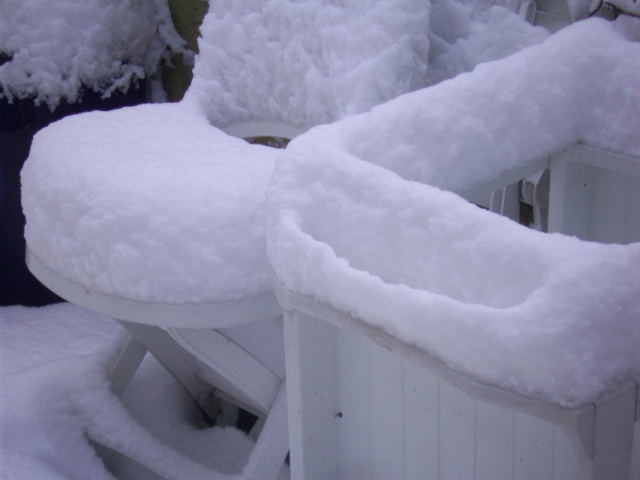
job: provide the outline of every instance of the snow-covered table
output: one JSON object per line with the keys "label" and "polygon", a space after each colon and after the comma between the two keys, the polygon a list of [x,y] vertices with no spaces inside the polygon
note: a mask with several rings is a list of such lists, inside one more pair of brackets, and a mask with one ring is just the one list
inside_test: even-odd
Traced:
{"label": "snow-covered table", "polygon": [[[615,30],[621,26],[591,19],[564,30],[544,43],[440,85],[396,99],[368,113],[309,131],[292,142],[276,168],[269,188],[268,250],[273,284],[285,312],[292,474],[295,478],[630,478],[633,458],[636,473],[639,465],[638,382],[640,378],[640,221],[640,118],[640,93],[636,88],[640,63],[640,45]],[[544,168],[551,168],[550,229],[579,237],[534,231],[468,203],[456,194],[487,193]]]}

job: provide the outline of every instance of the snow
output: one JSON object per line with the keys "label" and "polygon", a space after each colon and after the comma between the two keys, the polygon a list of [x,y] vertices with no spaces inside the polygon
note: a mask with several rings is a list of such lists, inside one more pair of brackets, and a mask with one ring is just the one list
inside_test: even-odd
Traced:
{"label": "snow", "polygon": [[232,300],[269,291],[264,228],[266,209],[264,193],[278,151],[258,145],[249,145],[214,128],[185,104],[152,104],[106,112],[94,112],[68,117],[39,132],[36,136],[22,174],[22,202],[27,221],[25,236],[30,250],[51,269],[77,283],[104,293],[132,299],[170,303],[193,303]]}
{"label": "snow", "polygon": [[270,2],[213,3],[203,25],[194,81],[180,105],[143,106],[106,113],[94,112],[64,119],[36,134],[29,157],[22,172],[22,203],[27,222],[25,236],[30,250],[50,269],[85,287],[134,300],[182,304],[234,300],[271,291],[267,278],[266,240],[264,230],[266,184],[277,152],[264,147],[250,146],[215,129],[247,121],[276,121],[304,128],[369,108],[374,104],[408,91],[412,75],[425,76],[429,2],[414,0],[357,3],[350,9],[314,1],[293,4],[274,0]]}
{"label": "snow", "polygon": [[[260,146],[248,146],[212,127],[241,122],[248,118],[304,125],[341,118],[408,91],[411,72],[424,77],[427,46],[428,2],[409,0],[399,6],[396,2],[366,2],[345,13],[341,7],[303,1],[294,6],[273,0],[264,6],[264,31],[257,27],[256,5],[247,2],[232,8],[224,2],[214,3],[204,25],[194,80],[185,100],[178,105],[141,106],[107,113],[95,112],[67,118],[37,133],[22,175],[23,208],[27,221],[25,235],[31,252],[50,269],[83,286],[105,293],[136,300],[184,304],[232,300],[269,291],[264,224],[266,209],[264,194],[276,153]],[[456,43],[454,50],[468,58],[489,42],[497,46],[490,56],[506,55],[515,47],[543,40],[541,30],[526,24],[504,7],[469,9],[455,21],[469,32],[482,31]],[[229,29],[248,37],[222,49],[219,42],[233,38]],[[291,18],[300,16],[316,23],[314,30]],[[255,60],[247,61],[249,49],[257,49]],[[278,42],[261,37],[278,34]],[[471,68],[468,62],[455,68]],[[357,27],[357,37],[348,33]],[[452,23],[441,21],[441,29]],[[307,34],[317,29],[317,36]]]}
{"label": "snow", "polygon": [[640,129],[640,117],[636,115],[640,101],[640,91],[636,88],[640,63],[638,42],[629,42],[615,30],[611,23],[593,18],[565,29],[544,42],[499,61],[481,64],[471,73],[462,74],[448,81],[398,98],[374,108],[371,112],[346,118],[329,126],[316,128],[291,144],[290,151],[300,154],[312,148],[322,156],[349,155],[368,160],[393,171],[404,178],[459,192],[525,162],[581,140],[599,148],[633,156],[640,156],[640,145],[637,134]]}
{"label": "snow", "polygon": [[[640,304],[637,285],[640,245],[604,245],[535,232],[469,204],[454,194],[522,163],[580,140],[604,149],[639,157],[640,57],[637,19],[621,18],[614,25],[594,18],[552,36],[523,22],[514,12],[518,2],[433,1],[362,1],[351,14],[320,1],[226,2],[212,2],[212,15],[205,21],[194,83],[182,104],[148,105],[107,113],[95,112],[67,118],[39,132],[23,174],[23,207],[28,220],[25,234],[31,251],[48,267],[83,286],[126,298],[173,303],[226,301],[268,291],[268,260],[287,288],[335,307],[426,351],[454,369],[483,382],[565,406],[582,405],[629,379],[640,379]],[[114,322],[67,304],[38,309],[0,308],[1,468],[12,478],[111,478],[86,440],[87,433],[105,444],[139,454],[168,476],[204,477],[203,464],[231,473],[238,472],[252,443],[236,429],[198,429],[181,393],[153,362],[147,362],[120,402],[109,390],[106,373],[123,341],[122,333]],[[1,6],[0,45],[9,45],[14,60],[0,67],[5,96],[34,95],[53,106],[62,98],[75,100],[81,82],[107,94],[152,68],[171,37],[165,11],[155,2],[64,1],[44,10],[41,2],[9,0]],[[283,122],[303,129],[342,118],[335,123],[314,128],[292,142],[284,153],[244,143],[214,128],[254,119]],[[41,40],[50,23],[69,49]],[[264,30],[256,26],[258,4],[269,20]],[[316,35],[308,34],[310,21],[320,26]],[[269,205],[263,198],[270,178]],[[383,28],[370,27],[383,17]]]}
{"label": "snow", "polygon": [[45,101],[53,110],[63,98],[71,103],[81,98],[81,88],[89,88],[108,97],[116,90],[126,91],[130,84],[153,74],[167,47],[176,53],[184,50],[184,42],[174,30],[166,0],[142,0],[134,2],[122,0],[4,0],[0,6],[0,55],[9,56],[9,61],[0,66],[0,97],[9,99],[32,97],[37,104]]}
{"label": "snow", "polygon": [[242,2],[227,1],[211,2],[209,13],[204,21],[194,73],[195,77],[186,99],[202,105],[211,123],[220,127],[248,121],[270,121],[284,123],[303,129],[363,111],[423,84],[428,56],[428,38],[429,3],[422,0],[364,0],[357,2],[330,2],[315,0],[292,2],[285,0]]}
{"label": "snow", "polygon": [[[125,339],[124,331],[112,320],[70,304],[59,304],[41,308],[0,307],[0,432],[2,436],[0,462],[3,478],[22,479],[113,479],[87,440],[87,434],[93,439],[133,455],[143,456],[155,471],[169,478],[193,479],[216,478],[208,468],[213,468],[230,478],[240,472],[255,442],[233,427],[202,428],[202,423],[190,400],[178,385],[151,356],[147,356],[120,401],[109,389],[107,373]],[[281,478],[287,478],[288,471],[284,468]],[[126,475],[126,464],[118,473]]]}
{"label": "snow", "polygon": [[639,121],[640,95],[636,87],[640,70],[640,46],[616,32],[616,25],[594,18],[569,27],[544,42],[498,62],[482,64],[471,73],[398,98],[361,115],[312,130],[292,142],[276,166],[269,191],[268,255],[274,271],[287,289],[329,305],[421,349],[473,379],[567,407],[588,403],[627,380],[640,378],[640,298],[637,281],[640,243],[623,246],[584,242],[575,238],[539,233],[478,208],[447,190],[459,191],[579,140],[613,151],[640,157]]}
{"label": "snow", "polygon": [[428,86],[434,85],[446,79],[452,78],[461,73],[471,70],[480,63],[501,59],[522,49],[540,42],[548,37],[549,33],[541,27],[534,27],[516,14],[516,5],[499,6],[492,2],[483,2],[435,0],[431,11],[429,39],[430,43],[429,60],[426,82]]}

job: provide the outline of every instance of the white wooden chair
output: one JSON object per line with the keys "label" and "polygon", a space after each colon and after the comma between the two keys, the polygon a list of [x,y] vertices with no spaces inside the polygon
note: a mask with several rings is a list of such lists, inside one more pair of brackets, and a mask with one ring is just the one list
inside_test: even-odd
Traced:
{"label": "white wooden chair", "polygon": [[212,384],[215,393],[264,418],[265,424],[243,473],[244,478],[276,478],[288,452],[285,368],[255,350],[262,341],[272,344],[268,350],[284,353],[280,309],[267,279],[264,190],[278,153],[266,147],[248,144],[234,137],[273,136],[291,138],[315,124],[358,113],[419,85],[426,68],[428,5],[422,1],[385,2],[373,1],[346,8],[332,2],[213,2],[201,28],[202,36],[192,85],[180,104],[147,105],[105,113],[96,112],[63,119],[37,134],[23,174],[23,203],[26,215],[27,265],[40,281],[66,300],[115,318],[133,335],[110,373],[115,393],[123,392],[148,349],[181,381],[206,412]]}

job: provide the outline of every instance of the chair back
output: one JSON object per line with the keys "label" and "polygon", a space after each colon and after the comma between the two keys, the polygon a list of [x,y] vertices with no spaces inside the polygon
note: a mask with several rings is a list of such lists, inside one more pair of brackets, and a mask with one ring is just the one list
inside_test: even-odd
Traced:
{"label": "chair back", "polygon": [[368,110],[374,106],[421,86],[427,69],[429,4],[423,0],[368,0],[357,2],[347,2],[336,0],[287,1],[277,0],[236,2],[227,0],[212,2],[201,27],[201,35],[192,84],[185,97],[185,101],[194,101],[199,104],[212,124],[224,130],[240,124],[258,124],[258,130],[270,130],[266,125],[287,125],[300,132],[316,125]]}

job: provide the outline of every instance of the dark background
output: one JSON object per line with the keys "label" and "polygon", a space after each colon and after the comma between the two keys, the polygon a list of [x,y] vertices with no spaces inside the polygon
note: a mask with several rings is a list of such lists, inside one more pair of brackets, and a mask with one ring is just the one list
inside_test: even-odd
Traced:
{"label": "dark background", "polygon": [[63,301],[43,286],[30,274],[25,264],[25,241],[23,235],[25,220],[21,207],[20,194],[20,172],[24,163],[28,156],[33,136],[47,125],[68,115],[94,110],[110,110],[122,107],[148,102],[147,83],[141,82],[130,87],[127,92],[116,92],[106,99],[101,98],[101,94],[87,90],[82,92],[80,101],[71,104],[63,100],[53,111],[45,104],[35,105],[32,99],[15,99],[10,103],[6,98],[0,99],[0,306],[16,305],[39,306]]}

